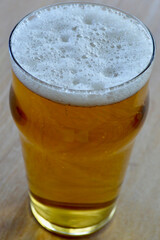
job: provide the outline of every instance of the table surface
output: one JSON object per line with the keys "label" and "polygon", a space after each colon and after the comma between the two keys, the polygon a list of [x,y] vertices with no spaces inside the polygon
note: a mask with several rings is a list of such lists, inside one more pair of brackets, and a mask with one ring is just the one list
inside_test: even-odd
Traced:
{"label": "table surface", "polygon": [[[157,55],[155,65],[150,83],[150,108],[148,116],[144,126],[137,139],[129,165],[118,203],[118,208],[115,217],[111,224],[97,233],[90,236],[81,238],[83,240],[151,240],[160,240],[160,170],[160,109],[159,105],[160,99],[160,83],[158,79],[160,58],[159,44],[160,38],[160,0],[102,0],[102,2],[112,6],[120,8],[134,15],[142,20],[151,30],[156,40],[157,46]],[[44,5],[54,3],[54,1],[46,0],[45,2],[42,0],[0,0],[0,73],[1,77],[0,82],[0,240],[18,239],[23,240],[55,240],[66,239],[50,233],[43,229],[34,219],[29,209],[26,178],[19,140],[17,130],[12,120],[9,108],[8,97],[11,80],[11,75],[8,50],[8,37],[15,24],[25,15],[29,12]]]}

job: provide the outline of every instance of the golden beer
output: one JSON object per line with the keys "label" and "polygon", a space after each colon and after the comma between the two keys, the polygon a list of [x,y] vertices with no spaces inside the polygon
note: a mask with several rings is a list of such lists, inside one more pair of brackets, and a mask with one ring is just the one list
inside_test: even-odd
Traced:
{"label": "golden beer", "polygon": [[27,86],[18,75],[13,66],[13,80],[10,92],[10,105],[13,118],[19,130],[29,187],[32,212],[41,225],[50,230],[69,235],[83,235],[88,234],[97,230],[111,220],[115,210],[115,203],[121,187],[135,138],[141,127],[145,119],[148,108],[148,79],[145,80],[145,84],[136,92],[125,98],[112,103],[84,105],[72,104],[53,100],[40,94]]}

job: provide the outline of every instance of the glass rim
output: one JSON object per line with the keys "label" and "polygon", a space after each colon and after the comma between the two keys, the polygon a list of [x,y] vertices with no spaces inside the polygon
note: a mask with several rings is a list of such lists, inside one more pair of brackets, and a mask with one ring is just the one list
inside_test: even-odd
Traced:
{"label": "glass rim", "polygon": [[[52,89],[55,89],[61,91],[65,91],[73,93],[92,93],[90,94],[98,93],[109,92],[115,89],[121,88],[122,87],[127,84],[134,82],[135,80],[146,72],[152,64],[155,58],[156,46],[154,38],[149,28],[139,19],[133,15],[118,8],[114,7],[108,5],[103,3],[104,4],[98,3],[99,2],[94,3],[87,1],[82,2],[78,1],[74,2],[70,1],[68,2],[59,2],[48,5],[37,9],[29,13],[22,18],[20,19],[11,32],[9,38],[8,47],[9,45],[9,53],[11,58],[21,71],[26,75],[30,77],[31,77],[32,81],[37,82],[43,86],[43,85],[48,87]],[[43,80],[38,78],[34,76],[23,68],[20,63],[16,60],[12,51],[12,45],[11,40],[12,42],[12,36],[14,32],[18,26],[24,19],[37,12],[38,11],[60,5],[67,5],[69,4],[79,4],[84,5],[88,4],[91,5],[103,6],[109,9],[111,9],[120,12],[124,14],[128,17],[137,21],[144,29],[149,35],[152,42],[153,49],[151,57],[148,64],[147,65],[141,72],[134,77],[128,80],[127,80],[123,83],[118,84],[111,87],[101,89],[97,90],[92,89],[84,90],[76,89],[72,89],[65,87],[61,86],[61,87],[55,85],[51,83],[44,82]]]}

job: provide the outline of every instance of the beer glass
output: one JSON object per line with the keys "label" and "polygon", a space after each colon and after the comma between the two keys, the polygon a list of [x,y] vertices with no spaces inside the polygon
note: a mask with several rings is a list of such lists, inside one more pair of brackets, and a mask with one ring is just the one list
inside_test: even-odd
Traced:
{"label": "beer glass", "polygon": [[[49,6],[31,13],[19,22],[10,35],[9,46],[13,77],[10,93],[10,105],[13,118],[19,131],[29,188],[30,204],[33,215],[42,226],[49,230],[60,234],[76,236],[86,235],[96,231],[101,228],[112,219],[116,208],[116,203],[136,136],[140,130],[145,120],[148,108],[148,84],[153,64],[155,52],[154,40],[149,30],[136,18],[113,8],[102,5],[89,3],[72,3],[60,4]],[[64,86],[59,85],[64,79]],[[130,74],[140,67],[136,73]]]}

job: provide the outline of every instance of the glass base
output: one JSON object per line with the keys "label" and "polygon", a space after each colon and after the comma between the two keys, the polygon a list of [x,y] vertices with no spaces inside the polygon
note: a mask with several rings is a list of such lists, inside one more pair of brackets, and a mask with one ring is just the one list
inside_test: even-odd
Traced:
{"label": "glass base", "polygon": [[[30,198],[31,198],[30,207],[31,205],[31,210],[34,216],[41,226],[52,232],[54,232],[58,234],[72,236],[79,236],[88,235],[97,231],[103,227],[105,225],[110,222],[115,212],[116,208],[115,203],[111,205],[101,209],[91,210],[93,209],[83,210],[79,210],[79,211],[71,209],[63,209],[51,206],[47,206],[39,202],[31,195]],[[103,219],[100,222],[99,219]]]}

